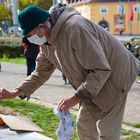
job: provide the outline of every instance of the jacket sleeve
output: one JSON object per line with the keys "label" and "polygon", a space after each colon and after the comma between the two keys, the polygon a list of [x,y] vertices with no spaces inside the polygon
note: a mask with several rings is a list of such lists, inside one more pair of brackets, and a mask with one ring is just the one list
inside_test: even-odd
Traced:
{"label": "jacket sleeve", "polygon": [[29,76],[20,84],[18,85],[16,89],[18,89],[22,91],[23,95],[23,96],[19,97],[22,99],[23,97],[23,99],[27,97],[27,99],[29,99],[32,93],[47,81],[53,72],[54,72],[55,68],[53,64],[43,55],[41,51],[40,52],[36,60],[36,68],[34,72]]}
{"label": "jacket sleeve", "polygon": [[83,68],[84,69],[88,72],[87,76],[85,79],[85,80],[77,90],[75,94],[78,97],[82,99],[87,99],[94,100],[94,96],[95,98],[99,93],[107,80],[109,77],[111,73],[111,69],[109,64],[107,60],[103,50],[100,42],[97,37],[96,32],[92,31],[92,27],[91,30],[89,27],[85,28],[84,27],[82,28],[77,30],[77,31],[73,37],[72,46],[75,53],[75,55],[78,61]]}

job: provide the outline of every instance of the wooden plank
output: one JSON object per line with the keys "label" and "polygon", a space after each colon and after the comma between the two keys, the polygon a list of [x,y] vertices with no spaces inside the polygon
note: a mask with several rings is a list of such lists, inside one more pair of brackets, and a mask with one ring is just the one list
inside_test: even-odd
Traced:
{"label": "wooden plank", "polygon": [[42,132],[42,129],[40,128],[31,121],[26,117],[20,116],[5,115],[0,115],[0,117],[3,121],[11,130],[22,131],[29,131]]}

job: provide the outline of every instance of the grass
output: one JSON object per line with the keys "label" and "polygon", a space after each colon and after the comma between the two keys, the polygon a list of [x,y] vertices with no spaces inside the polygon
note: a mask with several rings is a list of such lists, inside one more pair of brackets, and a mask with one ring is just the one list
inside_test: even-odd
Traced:
{"label": "grass", "polygon": [[[7,106],[12,108],[14,112],[19,112],[21,115],[26,116],[29,118],[36,124],[41,128],[43,129],[42,135],[43,134],[54,139],[55,140],[57,140],[57,136],[55,135],[55,131],[57,130],[59,123],[60,120],[58,116],[54,115],[53,110],[53,109],[49,107],[49,108],[44,106],[22,100],[16,99],[12,99],[10,100],[6,100],[0,101],[0,106]],[[124,138],[121,140],[140,140],[140,134],[130,131],[122,129],[121,132],[122,136],[125,137],[126,135],[126,139]],[[76,138],[76,134],[74,131],[74,135],[72,139],[73,140],[78,140],[77,136]],[[74,114],[74,118],[76,119],[76,117]]]}
{"label": "grass", "polygon": [[[29,118],[36,124],[41,128],[43,129],[43,130],[42,134],[52,138],[56,140],[57,138],[55,132],[57,129],[60,121],[59,117],[54,114],[52,108],[44,107],[46,106],[39,105],[29,102],[22,100],[16,99],[12,99],[10,100],[6,100],[0,101],[0,106],[4,106],[11,107],[15,113],[16,112],[17,112],[24,116],[28,117]],[[76,134],[75,132],[73,139],[74,140],[79,140],[76,138]]]}
{"label": "grass", "polygon": [[140,123],[133,123],[125,122],[123,123],[129,126],[135,127],[136,128],[140,128]]}
{"label": "grass", "polygon": [[130,131],[123,129],[121,131],[122,136],[123,136],[121,140],[140,140],[140,134]]}
{"label": "grass", "polygon": [[14,58],[7,58],[4,54],[2,58],[0,58],[0,62],[6,62],[20,64],[26,64],[26,59],[24,57]]}

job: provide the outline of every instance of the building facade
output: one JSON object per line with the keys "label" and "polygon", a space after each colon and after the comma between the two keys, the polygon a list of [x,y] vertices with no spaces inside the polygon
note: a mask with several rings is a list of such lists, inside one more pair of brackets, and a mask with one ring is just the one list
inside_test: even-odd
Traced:
{"label": "building facade", "polygon": [[67,0],[67,2],[68,4],[73,6],[85,17],[91,20],[100,25],[114,34],[126,34],[140,35],[140,0]]}

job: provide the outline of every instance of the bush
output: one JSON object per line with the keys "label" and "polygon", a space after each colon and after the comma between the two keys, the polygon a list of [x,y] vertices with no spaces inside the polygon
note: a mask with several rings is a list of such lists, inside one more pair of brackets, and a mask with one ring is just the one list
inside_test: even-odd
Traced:
{"label": "bush", "polygon": [[23,56],[23,49],[24,51],[22,40],[21,38],[0,38],[0,57],[1,59],[3,55],[6,55],[7,58],[14,58],[18,57]]}
{"label": "bush", "polygon": [[132,38],[131,41],[124,44],[127,49],[132,52],[134,56],[140,60],[140,38]]}

